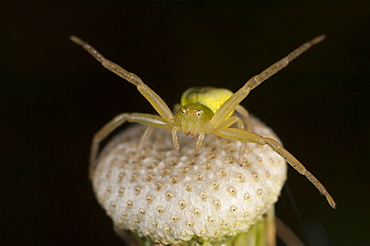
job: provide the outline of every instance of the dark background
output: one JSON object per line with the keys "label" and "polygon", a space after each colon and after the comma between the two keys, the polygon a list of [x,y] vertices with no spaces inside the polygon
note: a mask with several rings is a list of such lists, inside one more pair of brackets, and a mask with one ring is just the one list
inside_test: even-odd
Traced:
{"label": "dark background", "polygon": [[171,105],[177,103],[184,89],[196,85],[209,85],[237,90],[248,79],[287,54],[301,44],[322,33],[326,33],[327,39],[296,60],[289,66],[250,94],[242,104],[275,130],[289,150],[305,164],[326,186],[338,203],[338,208],[333,210],[306,179],[290,168],[288,184],[296,203],[296,210],[285,190],[277,206],[277,215],[309,245],[370,245],[369,226],[369,149],[370,29],[370,6],[359,1],[310,1],[206,2],[154,1],[145,3],[140,1],[0,1],[0,151],[1,155],[0,174],[1,245],[123,245],[112,229],[112,223],[95,200],[87,174],[89,147],[92,136],[102,125],[121,112],[155,112],[133,86],[103,68],[86,52],[69,40],[71,34],[77,35],[89,42],[107,57],[138,75]]}

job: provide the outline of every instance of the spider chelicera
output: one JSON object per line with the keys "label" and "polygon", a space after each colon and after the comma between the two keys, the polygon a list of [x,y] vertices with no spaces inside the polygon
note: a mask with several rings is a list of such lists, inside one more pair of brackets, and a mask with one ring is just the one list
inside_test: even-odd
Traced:
{"label": "spider chelicera", "polygon": [[[175,149],[180,149],[177,132],[182,132],[188,135],[198,135],[195,151],[199,151],[206,134],[212,134],[225,138],[240,141],[243,143],[241,148],[239,162],[242,163],[246,144],[248,142],[263,145],[267,145],[274,151],[282,157],[295,169],[301,174],[306,176],[309,181],[324,195],[332,208],[336,208],[336,203],[326,189],[317,178],[312,175],[304,166],[277,141],[273,139],[264,137],[251,132],[249,128],[249,116],[248,112],[240,103],[249,93],[253,89],[285,67],[293,60],[312,46],[322,41],[326,36],[321,35],[302,45],[286,56],[246,82],[237,92],[233,93],[229,90],[220,88],[206,87],[196,87],[186,90],[181,97],[181,105],[177,107],[176,113],[174,115],[165,102],[136,75],[127,71],[118,65],[105,58],[94,48],[86,42],[75,36],[71,36],[71,40],[81,46],[100,62],[104,67],[136,86],[138,90],[149,102],[154,108],[159,115],[155,115],[142,113],[123,113],[116,116],[94,135],[91,149],[90,160],[90,164],[94,163],[98,155],[100,143],[113,131],[126,122],[140,123],[148,126],[142,137],[138,147],[138,156],[143,147],[143,143],[149,137],[153,127],[171,129],[172,131],[172,138]],[[235,110],[243,119],[233,114]],[[235,123],[237,127],[232,127]]]}

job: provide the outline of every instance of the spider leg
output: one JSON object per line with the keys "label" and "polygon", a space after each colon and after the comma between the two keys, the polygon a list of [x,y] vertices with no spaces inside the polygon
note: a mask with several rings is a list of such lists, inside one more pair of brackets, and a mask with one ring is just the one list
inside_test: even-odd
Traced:
{"label": "spider leg", "polygon": [[249,113],[243,106],[239,105],[237,105],[235,109],[235,111],[241,115],[244,120],[245,126],[245,130],[249,131],[253,130],[252,129],[251,125],[252,126],[250,118]]}
{"label": "spider leg", "polygon": [[326,37],[323,35],[321,35],[308,42],[307,42],[299,47],[282,59],[272,65],[260,73],[261,74],[256,75],[246,82],[244,86],[242,87],[220,106],[220,107],[215,113],[213,117],[210,121],[209,125],[214,128],[218,127],[225,118],[239,105],[241,101],[245,99],[251,90],[252,90],[266,80],[281,70],[285,67],[292,61],[312,46],[322,41]]}
{"label": "spider leg", "polygon": [[114,117],[111,121],[106,124],[94,135],[91,147],[90,158],[90,178],[94,171],[99,150],[100,144],[107,136],[120,126],[126,122],[138,123],[150,126],[148,127],[166,128],[170,128],[167,122],[159,116],[155,115],[138,113],[123,113]]}
{"label": "spider leg", "polygon": [[172,138],[174,146],[176,150],[179,150],[180,146],[178,142],[178,137],[177,133],[178,131],[182,131],[181,127],[173,127],[172,130]]}
{"label": "spider leg", "polygon": [[[236,116],[232,116],[228,118],[221,124],[220,124],[219,128],[227,128],[231,126],[236,123],[238,128],[238,129],[245,130],[245,126],[243,120],[240,118]],[[238,161],[240,165],[242,165],[244,161],[244,155],[246,150],[247,144],[246,142],[241,141],[241,145],[242,143],[239,153],[239,159]],[[249,113],[241,106],[240,106],[239,110],[242,109],[244,109],[245,110],[243,113]],[[197,147],[195,148],[200,148],[197,143]],[[243,117],[243,119],[246,115],[244,114]]]}
{"label": "spider leg", "polygon": [[[244,107],[239,104],[239,105],[236,106],[235,111],[241,115],[243,117],[245,125],[245,130],[250,131],[252,130],[252,125],[250,119],[249,112]],[[239,164],[242,165],[244,161],[244,155],[247,147],[247,143],[246,142],[242,142],[242,145],[240,150],[239,159]]]}
{"label": "spider leg", "polygon": [[138,148],[138,149],[134,158],[134,162],[137,162],[139,160],[141,153],[142,149],[143,150],[145,142],[148,140],[153,131],[153,126],[148,126],[145,131],[139,143]]}
{"label": "spider leg", "polygon": [[75,36],[71,36],[70,39],[77,44],[82,46],[86,50],[107,69],[116,74],[122,78],[135,85],[140,93],[145,97],[158,113],[165,121],[169,122],[173,120],[173,115],[171,111],[161,97],[160,97],[152,90],[145,84],[143,82],[138,76],[133,73],[131,73],[126,70],[118,65],[107,59],[101,54],[93,47],[86,42],[79,38]]}
{"label": "spider leg", "polygon": [[235,140],[255,143],[261,145],[268,145],[271,149],[277,153],[282,157],[295,169],[301,174],[305,176],[320,192],[321,194],[325,196],[328,202],[332,208],[336,208],[336,204],[334,200],[326,189],[316,177],[307,170],[301,162],[300,162],[291,154],[285,149],[284,149],[280,143],[275,140],[270,138],[266,138],[256,134],[238,129],[234,128],[228,128],[224,129],[214,129],[213,134],[226,138]]}
{"label": "spider leg", "polygon": [[240,129],[245,129],[244,123],[240,117],[236,116],[233,116],[229,117],[224,121],[220,124],[219,128],[227,128],[231,126],[236,123],[239,130]]}
{"label": "spider leg", "polygon": [[204,132],[200,132],[198,138],[195,149],[196,152],[199,152],[200,149],[202,144],[205,137],[205,133]]}

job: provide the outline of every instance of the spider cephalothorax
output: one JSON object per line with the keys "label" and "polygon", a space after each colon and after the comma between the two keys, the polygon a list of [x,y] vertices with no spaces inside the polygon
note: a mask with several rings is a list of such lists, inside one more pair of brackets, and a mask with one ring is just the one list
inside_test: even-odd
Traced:
{"label": "spider cephalothorax", "polygon": [[190,103],[180,107],[175,116],[175,121],[177,120],[180,122],[177,124],[181,125],[181,131],[188,135],[195,135],[199,133],[205,131],[203,130],[206,126],[204,125],[207,124],[214,114],[212,110],[206,106],[199,103]]}

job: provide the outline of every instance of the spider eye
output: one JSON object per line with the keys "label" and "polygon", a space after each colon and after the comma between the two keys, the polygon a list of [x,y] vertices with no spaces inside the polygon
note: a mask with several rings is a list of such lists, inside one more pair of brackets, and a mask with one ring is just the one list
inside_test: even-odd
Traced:
{"label": "spider eye", "polygon": [[184,108],[180,111],[184,114],[185,114],[187,110]]}
{"label": "spider eye", "polygon": [[201,116],[203,114],[203,110],[198,110],[197,112],[196,110],[196,115],[199,116]]}

